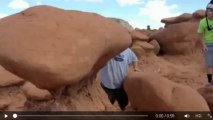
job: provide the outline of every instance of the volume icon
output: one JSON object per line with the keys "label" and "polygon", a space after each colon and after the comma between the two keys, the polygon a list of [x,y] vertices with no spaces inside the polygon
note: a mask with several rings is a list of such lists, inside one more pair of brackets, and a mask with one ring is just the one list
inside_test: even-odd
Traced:
{"label": "volume icon", "polygon": [[4,114],[4,118],[7,118],[9,116],[6,114]]}
{"label": "volume icon", "polygon": [[185,114],[184,117],[186,118],[190,118],[190,115],[189,114]]}

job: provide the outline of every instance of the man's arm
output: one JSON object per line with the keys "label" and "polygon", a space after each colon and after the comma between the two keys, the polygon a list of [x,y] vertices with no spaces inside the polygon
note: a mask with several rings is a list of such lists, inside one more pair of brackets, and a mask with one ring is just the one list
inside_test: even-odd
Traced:
{"label": "man's arm", "polygon": [[204,44],[204,39],[203,35],[205,32],[205,28],[204,23],[205,25],[205,21],[206,20],[202,19],[199,24],[197,31],[197,32],[199,36],[200,41],[201,39],[200,43],[201,42],[203,52],[206,52],[208,50],[205,43]]}
{"label": "man's arm", "polygon": [[201,41],[202,45],[202,49],[204,52],[208,51],[208,49],[205,43],[204,42],[203,34],[201,33],[199,33],[199,38]]}

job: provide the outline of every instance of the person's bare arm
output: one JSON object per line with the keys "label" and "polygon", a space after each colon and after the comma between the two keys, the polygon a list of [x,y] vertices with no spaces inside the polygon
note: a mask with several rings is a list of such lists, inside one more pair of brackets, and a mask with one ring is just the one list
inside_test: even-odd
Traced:
{"label": "person's bare arm", "polygon": [[205,43],[204,44],[204,39],[202,34],[200,32],[199,34],[199,38],[201,41],[202,45],[202,49],[204,52],[208,51],[208,49]]}

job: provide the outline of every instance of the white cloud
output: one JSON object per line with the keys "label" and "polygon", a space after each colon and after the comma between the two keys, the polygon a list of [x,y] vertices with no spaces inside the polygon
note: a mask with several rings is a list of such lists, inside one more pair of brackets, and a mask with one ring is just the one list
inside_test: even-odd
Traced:
{"label": "white cloud", "polygon": [[182,14],[180,13],[174,12],[172,11],[176,9],[179,7],[175,4],[169,5],[166,4],[166,0],[152,0],[154,1],[149,1],[146,3],[144,8],[140,8],[140,15],[145,16],[143,15],[148,16],[149,19],[155,21],[160,22],[161,19],[169,17],[173,17]]}
{"label": "white cloud", "polygon": [[[104,0],[73,0],[71,1],[84,2],[102,2]],[[71,0],[66,0],[69,1]]]}
{"label": "white cloud", "polygon": [[120,6],[124,6],[129,5],[139,4],[144,3],[140,0],[116,0]]}
{"label": "white cloud", "polygon": [[0,19],[5,17],[9,15],[8,14],[0,13]]}
{"label": "white cloud", "polygon": [[30,7],[29,3],[24,0],[13,0],[9,3],[8,7],[15,9],[24,9]]}

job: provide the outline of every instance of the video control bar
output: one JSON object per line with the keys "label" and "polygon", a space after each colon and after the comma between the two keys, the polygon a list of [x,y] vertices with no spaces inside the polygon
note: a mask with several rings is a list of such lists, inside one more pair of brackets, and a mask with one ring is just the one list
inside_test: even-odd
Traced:
{"label": "video control bar", "polygon": [[212,113],[206,112],[14,112],[10,111],[12,112],[1,112],[0,116],[0,120],[170,120],[168,119],[179,120],[213,120],[213,118]]}

